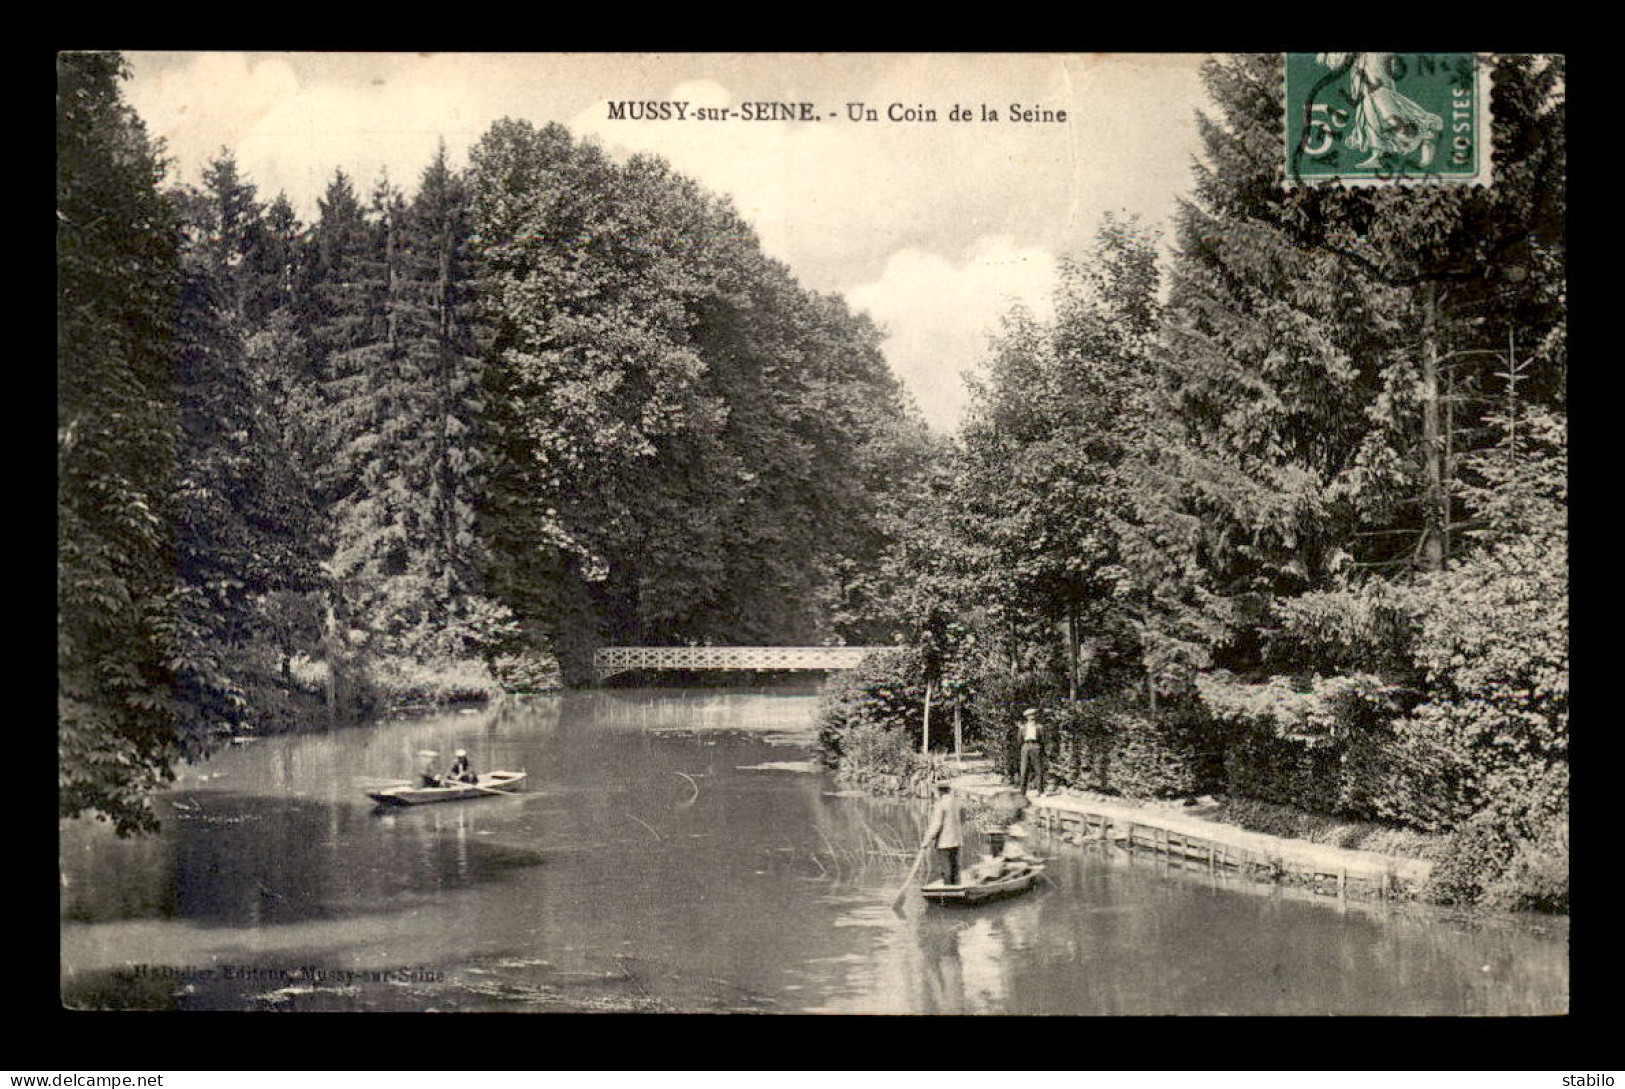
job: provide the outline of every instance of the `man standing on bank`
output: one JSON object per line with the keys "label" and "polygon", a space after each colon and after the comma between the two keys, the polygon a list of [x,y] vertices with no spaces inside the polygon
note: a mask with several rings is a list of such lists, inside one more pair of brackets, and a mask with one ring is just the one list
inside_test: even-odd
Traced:
{"label": "man standing on bank", "polygon": [[937,782],[938,799],[933,809],[927,829],[921,844],[921,851],[934,844],[938,851],[942,880],[945,885],[959,885],[959,857],[962,841],[959,803],[948,780]]}
{"label": "man standing on bank", "polygon": [[1029,793],[1029,779],[1036,777],[1037,793],[1043,794],[1045,785],[1042,733],[1036,708],[1027,708],[1021,725],[1020,772],[1020,788],[1023,793]]}

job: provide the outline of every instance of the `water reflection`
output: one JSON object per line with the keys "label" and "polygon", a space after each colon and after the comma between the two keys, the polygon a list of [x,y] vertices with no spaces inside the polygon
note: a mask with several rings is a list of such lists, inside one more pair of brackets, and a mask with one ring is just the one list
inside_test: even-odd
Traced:
{"label": "water reflection", "polygon": [[[62,824],[63,997],[78,1004],[192,1008],[831,1011],[874,1013],[1547,1013],[1566,1009],[1566,942],[1515,928],[1468,928],[1434,915],[1407,916],[1376,905],[1319,901],[1168,866],[1101,845],[1081,852],[1036,835],[1028,847],[1052,858],[1049,884],[1019,898],[974,909],[929,908],[914,899],[900,916],[888,909],[919,839],[924,803],[834,796],[827,776],[794,770],[810,756],[812,698],[712,690],[605,690],[509,704],[478,715],[447,715],[243,746],[188,774],[167,798],[170,815],[161,837],[120,842],[97,824]],[[377,812],[365,789],[409,772],[416,750],[468,748],[480,767],[527,770],[526,794]],[[253,968],[232,980],[157,981],[130,973],[138,965]],[[282,978],[312,963],[359,977]]]}

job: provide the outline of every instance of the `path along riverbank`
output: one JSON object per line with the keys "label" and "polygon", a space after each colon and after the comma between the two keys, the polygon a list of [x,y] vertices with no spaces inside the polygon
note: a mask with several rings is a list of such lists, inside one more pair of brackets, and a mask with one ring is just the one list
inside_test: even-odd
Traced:
{"label": "path along riverbank", "polygon": [[[1256,878],[1309,886],[1329,894],[1389,899],[1413,899],[1431,875],[1431,861],[1256,833],[1203,816],[1218,807],[1212,803],[1187,806],[1177,802],[1132,802],[1084,792],[1064,791],[1031,796],[1020,822],[1057,833],[1071,843],[1106,842],[1128,850],[1154,852],[1191,867],[1244,873]],[[969,757],[958,766],[952,780],[957,790],[968,796],[990,796],[1012,790],[983,757]]]}

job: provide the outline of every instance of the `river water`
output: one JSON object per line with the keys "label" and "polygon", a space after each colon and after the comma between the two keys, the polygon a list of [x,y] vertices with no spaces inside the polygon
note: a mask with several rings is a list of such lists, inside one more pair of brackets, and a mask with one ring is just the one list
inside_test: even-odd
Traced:
{"label": "river water", "polygon": [[[971,909],[929,907],[912,897],[899,915],[889,909],[918,841],[925,803],[843,796],[815,765],[809,690],[631,689],[565,694],[461,713],[240,744],[184,775],[159,803],[161,835],[122,841],[94,821],[61,823],[61,998],[78,1008],[1094,1014],[1554,1014],[1568,1011],[1568,941],[1564,920],[1473,919],[1429,910],[1344,901],[1186,870],[1102,844],[1071,848],[1034,832],[1028,850],[1051,858],[1050,881],[1024,897]],[[416,750],[468,748],[478,770],[525,769],[525,795],[380,811],[365,790],[412,773]]]}

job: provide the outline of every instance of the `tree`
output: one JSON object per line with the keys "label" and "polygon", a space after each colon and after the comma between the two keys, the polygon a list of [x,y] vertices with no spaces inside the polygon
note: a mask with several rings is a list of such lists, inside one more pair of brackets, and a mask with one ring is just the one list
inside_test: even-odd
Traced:
{"label": "tree", "polygon": [[380,639],[383,650],[421,660],[461,659],[485,649],[479,627],[491,617],[477,594],[475,516],[480,461],[473,436],[478,414],[479,359],[473,323],[473,275],[466,194],[441,150],[424,174],[412,202],[384,183],[375,191],[369,220],[370,242],[359,251],[352,300],[370,316],[370,335],[357,335],[352,346],[330,357],[333,374],[327,386],[330,414],[349,428],[338,457],[348,477],[334,497],[334,573],[349,586],[347,611]]}
{"label": "tree", "polygon": [[482,279],[484,491],[480,528],[489,547],[489,586],[539,641],[558,639],[567,670],[579,676],[597,639],[664,642],[700,639],[790,641],[835,637],[829,618],[840,596],[843,562],[878,546],[873,477],[852,478],[851,465],[879,452],[905,408],[878,348],[879,332],[838,300],[809,293],[760,251],[753,234],[731,208],[651,157],[616,165],[593,146],[576,144],[562,128],[504,121],[492,127],[471,154],[470,181]]}
{"label": "tree", "polygon": [[980,610],[1004,634],[1013,662],[1036,649],[1043,664],[1059,659],[1073,695],[1087,678],[1081,671],[1136,614],[1124,549],[1132,513],[1129,465],[1142,444],[1149,375],[1149,347],[1158,322],[1156,242],[1134,223],[1107,216],[1090,254],[1063,262],[1053,323],[1041,323],[1017,308],[994,343],[986,381],[974,384],[971,412],[962,432],[964,455],[949,523],[970,547],[980,547],[966,601],[992,602]]}
{"label": "tree", "polygon": [[[1472,458],[1484,482],[1466,491],[1469,510],[1479,516],[1475,549],[1446,570],[1425,578],[1415,591],[1418,624],[1413,653],[1427,695],[1397,727],[1399,745],[1409,767],[1422,770],[1415,794],[1427,802],[1397,816],[1449,828],[1489,805],[1526,824],[1525,832],[1554,815],[1552,801],[1538,796],[1553,767],[1568,763],[1568,633],[1567,428],[1564,418],[1538,408],[1517,417],[1495,416],[1502,442]],[[1566,812],[1566,790],[1557,803],[1557,813]]]}
{"label": "tree", "polygon": [[187,242],[182,251],[182,289],[175,341],[181,443],[174,503],[175,572],[174,657],[184,737],[206,739],[186,749],[190,758],[206,755],[209,745],[238,732],[265,725],[276,700],[270,645],[276,594],[309,592],[321,586],[315,515],[302,465],[288,447],[271,384],[255,370],[263,360],[248,349],[255,325],[250,301],[269,296],[259,276],[266,236],[254,190],[227,155],[206,169],[202,189],[179,192],[174,198],[183,215]]}
{"label": "tree", "polygon": [[1203,70],[1219,114],[1202,122],[1208,163],[1198,169],[1194,199],[1183,207],[1164,334],[1160,456],[1147,464],[1147,493],[1159,496],[1147,518],[1166,546],[1181,549],[1184,587],[1167,595],[1158,625],[1184,661],[1183,677],[1212,662],[1247,672],[1263,667],[1271,615],[1280,603],[1305,593],[1335,591],[1358,579],[1440,569],[1453,551],[1465,454],[1485,441],[1486,381],[1494,335],[1537,346],[1542,363],[1527,392],[1550,405],[1563,389],[1560,274],[1552,259],[1561,252],[1561,66],[1528,58],[1502,58],[1494,73],[1498,181],[1494,191],[1443,187],[1281,187],[1278,155],[1282,105],[1279,57],[1241,57],[1212,62]]}
{"label": "tree", "polygon": [[59,808],[64,818],[92,811],[125,834],[157,827],[146,795],[168,779],[183,745],[173,693],[170,504],[178,435],[172,345],[179,286],[176,221],[158,188],[164,170],[158,152],[118,89],[128,69],[116,54],[61,54],[58,63],[57,131],[58,385],[58,638]]}

